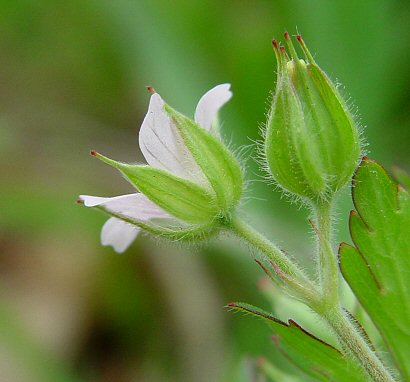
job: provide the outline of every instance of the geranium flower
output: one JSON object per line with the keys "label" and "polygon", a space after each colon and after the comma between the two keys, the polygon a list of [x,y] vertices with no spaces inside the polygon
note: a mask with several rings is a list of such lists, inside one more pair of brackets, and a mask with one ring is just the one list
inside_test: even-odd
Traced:
{"label": "geranium flower", "polygon": [[[113,161],[94,151],[91,154],[121,170],[141,192],[109,198],[83,195],[78,198],[86,207],[94,207],[104,211],[113,216],[104,225],[101,232],[101,241],[103,245],[110,245],[118,252],[125,251],[143,228],[155,230],[154,225],[147,224],[159,219],[175,222],[176,219],[182,223],[190,223],[191,227],[204,226],[203,221],[212,220],[220,213],[221,208],[218,204],[216,196],[218,185],[222,181],[213,168],[207,168],[216,145],[218,150],[215,155],[225,155],[221,160],[229,165],[227,170],[222,167],[223,172],[238,178],[238,175],[232,175],[232,168],[236,169],[236,163],[232,164],[233,157],[217,138],[218,134],[214,123],[219,110],[232,96],[229,84],[222,84],[213,88],[203,95],[196,106],[195,123],[207,132],[204,145],[213,145],[200,158],[196,149],[187,144],[190,138],[181,133],[185,125],[193,122],[168,107],[157,92],[152,94],[147,113],[143,121],[139,134],[139,145],[142,153],[151,168],[161,170],[150,176],[149,187],[145,187],[140,174],[135,173],[136,170],[147,172],[147,166],[132,166]],[[173,187],[177,187],[173,195],[180,194],[182,202],[189,203],[191,194],[194,211],[190,214],[189,206],[185,206],[185,213],[178,203],[170,199]],[[166,177],[162,183],[158,179],[158,187],[154,190],[156,177]],[[170,183],[158,190],[162,184],[169,181]],[[204,155],[208,155],[208,162],[204,162]],[[183,190],[188,196],[182,195]],[[213,158],[218,161],[222,158]]]}

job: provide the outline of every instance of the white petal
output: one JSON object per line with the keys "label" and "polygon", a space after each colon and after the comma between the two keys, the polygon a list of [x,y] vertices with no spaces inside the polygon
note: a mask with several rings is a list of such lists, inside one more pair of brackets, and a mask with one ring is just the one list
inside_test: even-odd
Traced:
{"label": "white petal", "polygon": [[152,202],[144,195],[140,193],[135,193],[109,198],[85,195],[80,195],[80,201],[81,199],[86,207],[94,207],[99,206],[109,213],[118,214],[134,219],[144,221],[154,218],[170,218],[171,216]]}
{"label": "white petal", "polygon": [[116,252],[121,253],[125,251],[134,240],[139,232],[139,228],[123,221],[115,218],[109,218],[104,225],[101,232],[101,239],[102,245],[107,246],[109,245],[113,247]]}
{"label": "white petal", "polygon": [[[121,215],[135,220],[146,221],[155,218],[173,218],[168,214],[152,202],[144,195],[140,193],[135,193],[109,198],[85,195],[80,195],[80,201],[81,199],[86,207],[100,207],[109,213]],[[104,225],[101,232],[101,241],[103,245],[110,245],[119,253],[124,252],[136,237],[140,230],[138,227],[116,218],[112,216]]]}
{"label": "white petal", "polygon": [[201,176],[202,173],[180,136],[176,127],[172,120],[164,110],[164,102],[158,93],[154,93],[150,99],[148,111],[143,121],[139,134],[139,145],[142,152],[149,165],[168,171],[183,178],[194,180]]}
{"label": "white petal", "polygon": [[221,84],[216,86],[203,95],[199,101],[196,108],[195,115],[195,121],[205,129],[210,131],[212,127],[212,124],[217,116],[219,110],[225,103],[229,101],[232,96],[232,92],[230,90],[230,84]]}

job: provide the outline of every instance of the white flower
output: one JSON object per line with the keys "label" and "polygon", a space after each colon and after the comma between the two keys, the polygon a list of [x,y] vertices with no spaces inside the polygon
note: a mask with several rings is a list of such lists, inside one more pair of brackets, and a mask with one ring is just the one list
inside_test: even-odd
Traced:
{"label": "white flower", "polygon": [[[190,180],[201,185],[208,185],[207,180],[184,143],[172,119],[164,110],[165,104],[159,94],[155,93],[151,96],[148,110],[141,127],[139,134],[139,144],[141,151],[149,165],[169,172],[182,178]],[[82,195],[78,198],[88,207],[97,207],[111,214],[127,218],[133,221],[145,222],[155,218],[176,219],[152,202],[143,193],[135,193],[110,198]],[[195,122],[206,130],[216,134],[213,124],[217,116],[219,110],[232,96],[230,89],[230,84],[222,84],[213,88],[203,95],[197,105],[195,113]],[[103,245],[111,245],[119,253],[124,252],[140,232],[140,228],[112,216],[104,225],[101,232],[101,241]]]}

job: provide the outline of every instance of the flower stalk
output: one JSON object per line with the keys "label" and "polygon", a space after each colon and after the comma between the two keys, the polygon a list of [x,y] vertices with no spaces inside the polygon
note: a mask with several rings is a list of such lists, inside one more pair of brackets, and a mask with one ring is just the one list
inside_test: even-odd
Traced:
{"label": "flower stalk", "polygon": [[[325,320],[336,335],[345,352],[353,356],[366,374],[375,382],[394,382],[395,380],[372,349],[368,342],[357,329],[340,306],[337,282],[337,272],[335,277],[335,261],[328,241],[322,238],[318,251],[324,250],[323,256],[320,256],[320,260],[327,269],[321,273],[322,287],[318,286],[305,275],[303,271],[272,242],[241,219],[234,218],[231,223],[230,228],[237,236],[256,249],[276,265],[275,271],[280,277],[280,272],[288,276],[285,280],[289,288],[288,292],[303,302]],[[329,234],[331,229],[330,206],[326,206],[320,211],[318,219],[320,228],[327,227]],[[328,293],[324,293],[326,286],[336,288]],[[332,261],[329,260],[332,253]]]}
{"label": "flower stalk", "polygon": [[269,261],[272,265],[278,278],[282,281],[285,290],[294,297],[306,303],[315,305],[320,303],[321,293],[313,281],[309,279],[299,266],[293,261],[279,248],[271,241],[244,221],[236,217],[232,219],[229,225],[230,230],[240,238],[264,255],[265,259]]}
{"label": "flower stalk", "polygon": [[316,225],[314,228],[318,237],[317,260],[317,271],[322,295],[322,299],[318,305],[311,305],[311,308],[317,312],[329,325],[332,328],[345,351],[353,356],[373,381],[378,382],[394,382],[394,378],[385,367],[361,332],[354,325],[341,307],[341,303],[339,293],[339,272],[337,260],[332,248],[331,236],[333,227],[332,212],[333,200],[317,203],[314,207],[316,218]]}
{"label": "flower stalk", "polygon": [[375,382],[395,382],[395,380],[391,374],[378,357],[376,353],[371,348],[367,340],[363,338],[363,337],[341,308],[342,307],[337,307],[334,309],[330,310],[323,315],[323,317],[335,332],[345,351],[349,353],[358,360],[359,365],[363,368],[367,375]]}
{"label": "flower stalk", "polygon": [[332,229],[332,210],[333,200],[323,201],[315,205],[314,209],[316,216],[316,224],[314,225],[314,229],[318,238],[317,259],[317,273],[323,298],[327,305],[332,306],[336,306],[339,301],[339,273],[337,259],[333,251],[331,239]]}

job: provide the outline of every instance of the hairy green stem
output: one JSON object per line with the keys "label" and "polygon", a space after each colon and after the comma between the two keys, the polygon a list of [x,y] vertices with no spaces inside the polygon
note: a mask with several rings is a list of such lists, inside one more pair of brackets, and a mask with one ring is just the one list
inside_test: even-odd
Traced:
{"label": "hairy green stem", "polygon": [[317,215],[319,242],[319,261],[324,266],[320,274],[321,290],[306,276],[299,266],[286,256],[286,254],[264,236],[245,222],[235,217],[228,226],[236,235],[258,250],[276,266],[275,270],[286,284],[287,283],[291,290],[296,291],[304,302],[324,319],[334,331],[345,351],[351,354],[358,362],[369,377],[375,382],[394,382],[393,378],[366,340],[350,320],[340,306],[338,291],[338,273],[337,262],[330,245],[331,219],[331,206],[322,206]]}
{"label": "hairy green stem", "polygon": [[242,220],[235,217],[230,223],[229,228],[238,236],[254,247],[270,261],[274,267],[276,273],[282,280],[301,300],[305,301],[318,302],[321,298],[319,290],[313,281],[309,279],[299,266],[294,262],[280,249],[278,247],[259,232]]}
{"label": "hairy green stem", "polygon": [[337,259],[332,249],[331,239],[332,223],[332,200],[319,203],[315,206],[318,242],[317,271],[324,300],[326,301],[326,305],[336,305],[339,301],[339,273]]}
{"label": "hairy green stem", "polygon": [[336,308],[325,313],[323,316],[335,332],[340,342],[347,352],[354,356],[362,367],[374,382],[395,382],[395,380],[389,372],[384,366],[374,351],[370,347],[367,341],[363,337],[358,330],[340,307],[336,307]]}
{"label": "hairy green stem", "polygon": [[332,224],[332,208],[333,200],[329,201],[320,203],[315,206],[318,241],[318,251],[317,272],[319,276],[319,280],[322,293],[322,300],[318,307],[310,306],[315,310],[328,322],[335,332],[340,342],[344,348],[358,360],[360,364],[374,381],[380,382],[395,381],[370,346],[367,341],[357,329],[340,307],[339,284],[339,272],[336,255],[333,251],[331,242]]}

